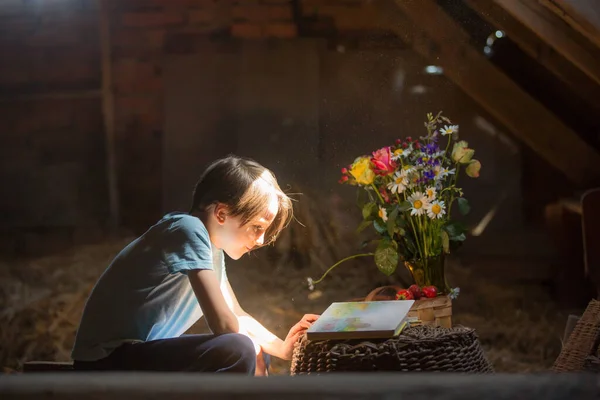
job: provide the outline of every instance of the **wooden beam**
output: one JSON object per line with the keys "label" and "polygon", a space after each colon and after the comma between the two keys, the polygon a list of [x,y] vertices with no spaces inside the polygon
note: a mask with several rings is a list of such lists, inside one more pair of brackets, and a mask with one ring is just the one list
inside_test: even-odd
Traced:
{"label": "wooden beam", "polygon": [[562,19],[539,2],[530,0],[493,0],[502,7],[514,17],[530,28],[538,36],[550,46],[565,57],[598,84],[600,84],[600,49],[572,28]]}
{"label": "wooden beam", "polygon": [[537,61],[554,74],[571,88],[585,101],[591,106],[600,111],[600,86],[563,56],[552,48],[526,25],[514,17],[498,4],[492,1],[470,0],[463,0],[469,7],[476,11],[491,24],[507,33],[508,37],[516,43],[524,52]]}
{"label": "wooden beam", "polygon": [[100,35],[102,82],[102,105],[107,151],[107,169],[109,204],[109,226],[114,232],[118,227],[120,222],[117,163],[116,149],[115,128],[114,97],[112,79],[112,56],[110,36],[110,8],[107,0],[97,0],[98,4]]}
{"label": "wooden beam", "polygon": [[387,24],[407,43],[423,56],[442,66],[448,77],[514,134],[567,176],[571,180],[580,185],[585,186],[600,179],[600,155],[551,113],[490,62],[483,53],[471,47],[469,35],[432,0],[397,0],[393,2],[385,0],[378,0],[380,22]]}
{"label": "wooden beam", "polygon": [[102,94],[101,90],[90,90],[57,91],[34,93],[17,93],[4,95],[0,95],[0,102],[25,101],[41,100],[46,99],[58,100],[81,99],[87,99],[100,98]]}
{"label": "wooden beam", "polygon": [[[597,0],[572,0],[568,1],[564,0],[537,0],[542,4],[557,15],[573,28],[591,41],[600,48],[600,30],[597,24],[592,23],[585,14],[586,11],[592,11],[591,9],[598,6]],[[596,11],[597,15],[600,15],[600,12]]]}
{"label": "wooden beam", "polygon": [[594,285],[596,290],[597,298],[600,299],[600,249],[597,244],[600,240],[600,231],[598,228],[600,225],[600,188],[595,188],[584,193],[581,198],[582,216],[582,224],[584,255],[584,263],[586,275],[589,276]]}

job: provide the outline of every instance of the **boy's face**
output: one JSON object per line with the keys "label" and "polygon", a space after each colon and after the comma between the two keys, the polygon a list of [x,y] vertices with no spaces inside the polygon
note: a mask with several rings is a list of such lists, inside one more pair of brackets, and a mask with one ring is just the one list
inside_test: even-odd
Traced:
{"label": "boy's face", "polygon": [[[273,221],[278,211],[279,205],[277,196],[273,195],[270,200],[267,209],[252,219],[245,225],[241,225],[241,217],[234,217],[227,215],[226,208],[219,210],[219,204],[215,210],[217,221],[217,227],[214,239],[214,244],[225,252],[232,259],[237,260],[257,246],[261,246],[264,242],[266,231]],[[224,214],[220,215],[221,211]]]}

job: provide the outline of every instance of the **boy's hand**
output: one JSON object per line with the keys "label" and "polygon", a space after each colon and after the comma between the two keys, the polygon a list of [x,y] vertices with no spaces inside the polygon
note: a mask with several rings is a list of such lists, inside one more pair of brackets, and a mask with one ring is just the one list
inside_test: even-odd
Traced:
{"label": "boy's hand", "polygon": [[257,354],[256,359],[256,363],[255,376],[268,376],[268,370],[265,361],[263,351],[261,348],[260,350]]}
{"label": "boy's hand", "polygon": [[294,347],[294,345],[302,334],[321,316],[313,314],[305,314],[302,319],[291,328],[283,343],[281,352],[283,360],[291,360]]}

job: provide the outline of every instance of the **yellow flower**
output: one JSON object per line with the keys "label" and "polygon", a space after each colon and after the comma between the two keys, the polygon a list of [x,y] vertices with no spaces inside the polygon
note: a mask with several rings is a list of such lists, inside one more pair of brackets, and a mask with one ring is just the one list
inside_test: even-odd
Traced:
{"label": "yellow flower", "polygon": [[468,164],[471,160],[474,154],[474,150],[469,148],[468,147],[468,143],[465,141],[460,141],[455,143],[452,151],[452,158],[455,162],[463,164]]}
{"label": "yellow flower", "polygon": [[361,157],[355,161],[350,170],[350,174],[354,177],[357,183],[365,185],[369,185],[374,182],[375,175],[371,167],[369,158],[365,157]]}
{"label": "yellow flower", "polygon": [[474,178],[479,177],[480,169],[481,169],[481,165],[480,161],[476,160],[472,159],[474,160],[471,160],[467,167],[465,171],[468,176]]}

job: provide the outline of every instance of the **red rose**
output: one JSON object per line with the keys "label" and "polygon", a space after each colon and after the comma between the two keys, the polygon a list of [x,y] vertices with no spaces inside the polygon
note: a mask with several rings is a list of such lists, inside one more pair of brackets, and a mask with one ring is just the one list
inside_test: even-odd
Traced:
{"label": "red rose", "polygon": [[392,160],[392,156],[391,152],[390,147],[384,147],[374,152],[371,161],[375,167],[374,169],[375,173],[382,175],[386,175],[390,174],[394,172],[396,168],[396,163]]}

